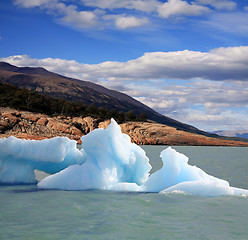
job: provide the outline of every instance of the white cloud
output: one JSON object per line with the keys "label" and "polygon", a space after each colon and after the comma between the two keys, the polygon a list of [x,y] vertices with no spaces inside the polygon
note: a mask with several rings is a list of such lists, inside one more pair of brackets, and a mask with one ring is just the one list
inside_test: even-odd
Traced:
{"label": "white cloud", "polygon": [[125,29],[130,28],[139,27],[148,23],[149,22],[146,17],[142,17],[128,16],[128,17],[118,14],[107,14],[103,9],[121,8],[132,9],[148,12],[152,9],[155,10],[159,3],[155,0],[147,1],[135,1],[137,0],[118,1],[114,0],[110,1],[82,1],[87,6],[100,7],[101,9],[98,8],[93,10],[86,11],[82,11],[78,10],[78,6],[74,5],[66,5],[66,1],[54,0],[16,0],[14,4],[27,8],[31,8],[38,7],[41,9],[46,10],[48,14],[53,15],[59,18],[59,22],[63,24],[68,25],[71,27],[82,29],[94,27],[102,25],[107,24],[109,20],[115,21],[115,26],[119,29]]}
{"label": "white cloud", "polygon": [[105,62],[93,65],[84,65],[84,69],[86,73],[93,74],[96,79],[99,75],[110,80],[121,79],[129,80],[160,79],[166,78],[171,79],[184,79],[201,78],[213,80],[226,80],[230,79],[243,80],[247,80],[248,72],[247,66],[248,62],[248,47],[244,46],[242,47],[222,48],[213,50],[209,52],[199,52],[184,50],[185,51],[169,52],[159,52],[145,53],[142,57],[126,62]]}
{"label": "white cloud", "polygon": [[97,24],[97,19],[96,15],[92,12],[82,11],[78,12],[78,11],[73,10],[68,13],[68,14],[61,18],[62,21],[66,23],[69,23],[76,24],[76,27],[83,28],[87,28],[98,25]]}
{"label": "white cloud", "polygon": [[196,127],[198,127],[206,131],[212,132],[218,130],[247,130],[246,125],[247,127],[247,116],[248,115],[243,112],[224,111],[217,115],[211,114],[207,114],[203,111],[189,109],[189,110],[184,116],[184,121],[189,122]]}
{"label": "white cloud", "polygon": [[164,18],[168,18],[172,16],[198,16],[209,12],[211,10],[210,9],[204,6],[199,5],[194,3],[189,4],[187,1],[177,0],[168,0],[168,2],[166,2],[162,5],[158,7],[158,12],[160,16]]}
{"label": "white cloud", "polygon": [[[191,51],[148,53],[139,58],[126,62],[105,62],[97,64],[86,64],[68,60],[55,58],[33,59],[26,55],[20,55],[1,58],[0,61],[5,61],[18,66],[39,66],[44,67],[49,70],[64,75],[74,77],[99,83],[109,88],[121,91],[131,96],[153,108],[161,113],[178,120],[208,131],[214,128],[219,129],[244,129],[248,124],[248,80],[248,47],[244,46],[242,47],[222,48],[214,49],[209,52],[195,52]],[[216,79],[220,81],[213,81]]]}
{"label": "white cloud", "polygon": [[16,0],[15,3],[15,4],[23,7],[28,8],[38,7],[48,3],[51,0]]}
{"label": "white cloud", "polygon": [[[162,1],[154,0],[83,0],[79,1],[53,0],[14,0],[14,4],[25,8],[37,8],[56,18],[57,22],[76,29],[83,30],[90,28],[102,29],[106,28],[112,30],[113,26],[119,30],[123,30],[129,28],[139,27],[149,23],[153,23],[155,28],[156,24],[161,24],[161,19],[157,18],[160,17],[170,21],[172,16],[177,18],[191,16],[197,16],[213,12],[213,11],[220,10],[234,10],[237,5],[234,1],[228,0],[192,0],[191,2],[184,0],[169,0],[164,3]],[[240,17],[236,18],[237,14],[231,12],[230,15],[222,16],[222,17],[216,13],[208,16],[216,19],[216,15],[221,17],[220,19],[206,20],[206,23],[211,24],[216,27],[220,28],[225,31],[228,30],[243,32],[247,30],[246,18],[240,19]]]}
{"label": "white cloud", "polygon": [[17,56],[12,56],[4,58],[0,58],[1,61],[5,61],[11,64],[21,67],[27,66],[34,67],[43,67],[50,71],[52,71],[63,75],[70,76],[74,75],[80,77],[81,74],[82,76],[82,64],[79,63],[73,60],[67,60],[56,58],[33,59],[26,55],[15,55]]}
{"label": "white cloud", "polygon": [[118,17],[115,22],[117,28],[120,29],[125,29],[129,28],[138,27],[144,25],[148,23],[148,19],[146,18],[127,17]]}
{"label": "white cloud", "polygon": [[248,35],[248,23],[247,25],[248,19],[248,14],[245,12],[234,12],[232,13],[217,13],[212,15],[206,20],[202,22],[200,23],[212,27],[222,31],[236,34],[246,36]]}
{"label": "white cloud", "polygon": [[182,83],[176,81],[175,84],[160,83],[155,90],[156,84],[151,84],[150,89],[141,85],[133,86],[128,83],[125,84],[126,88],[124,91],[128,94],[135,97],[139,101],[140,101],[165,115],[178,120],[208,131],[212,131],[215,129],[246,129],[248,122],[248,116],[247,112],[248,104],[248,83],[241,85],[235,83],[237,82],[230,82],[198,81],[186,81],[186,84],[182,85]]}
{"label": "white cloud", "polygon": [[[231,87],[229,81],[228,85],[224,82],[191,82],[193,81],[187,83],[189,84],[179,86],[170,84],[163,84],[154,89],[150,90],[146,89],[142,92],[142,86],[139,87],[140,91],[136,93],[136,96],[143,96],[141,97],[134,97],[138,100],[153,108],[159,112],[165,115],[208,131],[212,131],[214,128],[219,129],[245,129],[248,123],[248,116],[247,112],[248,102],[247,103],[248,95],[248,84],[246,84],[246,88],[239,87],[233,82]],[[132,93],[130,91],[126,93]]]}
{"label": "white cloud", "polygon": [[112,9],[110,10],[117,9],[131,9],[147,12],[155,11],[160,4],[161,6],[161,2],[160,1],[152,0],[106,0],[81,0],[84,5],[92,7],[97,7],[103,9]]}
{"label": "white cloud", "polygon": [[[5,59],[13,64],[22,65],[43,66],[56,71],[61,69],[61,65],[66,64],[76,68],[74,73],[83,74],[90,79],[97,79],[104,78],[110,81],[122,80],[129,81],[140,81],[166,79],[197,79],[195,78],[214,80],[237,80],[248,81],[248,46],[243,46],[239,47],[219,48],[206,52],[187,51],[189,50],[170,52],[156,52],[146,53],[139,58],[124,62],[115,62],[109,61],[97,64],[81,64],[74,61],[70,61],[58,59],[32,59],[27,56],[10,57]],[[62,68],[64,73],[66,69]]]}
{"label": "white cloud", "polygon": [[226,10],[233,10],[237,7],[237,3],[233,1],[227,0],[217,0],[219,1],[213,0],[197,0],[195,1],[199,4],[206,5],[214,6],[213,7],[219,10],[223,9]]}
{"label": "white cloud", "polygon": [[54,15],[59,18],[60,22],[77,28],[83,29],[91,27],[98,25],[97,18],[97,17],[93,11],[78,11],[76,5],[67,5],[62,2],[58,0],[50,0],[52,1],[46,0],[15,0],[15,4],[20,6],[22,7],[29,8],[38,7],[46,10],[48,14],[53,15]]}

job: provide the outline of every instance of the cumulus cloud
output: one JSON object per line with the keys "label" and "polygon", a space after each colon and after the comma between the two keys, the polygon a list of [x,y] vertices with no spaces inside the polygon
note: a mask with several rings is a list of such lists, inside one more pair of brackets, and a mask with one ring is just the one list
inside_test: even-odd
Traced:
{"label": "cumulus cloud", "polygon": [[157,52],[145,53],[142,57],[125,62],[117,62],[109,61],[97,64],[81,64],[74,61],[46,58],[48,59],[32,59],[27,56],[15,56],[7,58],[5,60],[18,65],[22,65],[43,66],[49,69],[57,72],[63,69],[63,74],[66,70],[64,64],[70,65],[69,69],[73,68],[77,74],[84,73],[85,78],[96,79],[104,78],[110,81],[122,80],[129,81],[139,81],[165,79],[197,79],[195,78],[214,80],[235,80],[248,81],[248,46],[242,46],[240,47],[236,47],[220,48],[214,49],[208,52],[201,52],[185,50],[184,51],[168,52]]}
{"label": "cumulus cloud", "polygon": [[98,25],[97,18],[96,14],[92,11],[80,11],[78,10],[76,5],[67,5],[62,2],[58,0],[50,0],[52,1],[46,0],[15,0],[15,4],[20,6],[22,7],[29,8],[38,7],[46,10],[48,14],[53,15],[54,15],[59,18],[60,22],[75,27],[83,29],[91,27]]}
{"label": "cumulus cloud", "polygon": [[248,106],[248,102],[247,101],[248,97],[247,86],[243,87],[239,86],[233,81],[231,86],[230,83],[223,82],[201,81],[188,81],[186,85],[167,84],[165,82],[157,87],[157,89],[146,90],[146,93],[136,92],[138,93],[133,92],[132,95],[136,95],[138,97],[141,95],[144,101],[147,101],[147,104],[152,107],[160,110],[167,111],[167,115],[169,113],[167,108],[171,106],[173,107],[174,111],[178,110],[178,112],[182,110],[180,106],[183,106],[183,108],[193,106],[194,104],[198,104],[204,107],[208,114],[218,113],[223,108],[238,108]]}
{"label": "cumulus cloud", "polygon": [[76,24],[77,27],[82,28],[86,28],[94,26],[98,25],[97,24],[97,19],[96,15],[92,12],[84,11],[77,11],[73,10],[71,11],[63,17],[61,19],[63,22],[68,23]]}
{"label": "cumulus cloud", "polygon": [[18,66],[39,66],[44,67],[49,70],[67,76],[74,77],[99,83],[109,88],[124,92],[165,115],[208,131],[217,126],[217,129],[243,129],[247,126],[248,90],[248,47],[245,46],[241,47],[220,48],[205,52],[184,51],[176,52],[158,52],[144,54],[142,57],[125,62],[105,62],[97,64],[90,64],[80,63],[76,61],[54,58],[34,59],[26,55],[20,55],[0,58],[0,61],[5,61]]}
{"label": "cumulus cloud", "polygon": [[30,8],[39,7],[39,8],[47,11],[47,13],[57,17],[60,23],[81,29],[84,29],[104,25],[104,22],[110,20],[115,21],[115,26],[119,29],[124,29],[142,26],[149,22],[146,17],[125,16],[118,14],[107,14],[103,9],[108,8],[106,9],[120,8],[133,9],[148,12],[157,7],[158,2],[154,0],[148,1],[135,1],[131,0],[125,1],[117,1],[113,0],[109,1],[82,1],[86,6],[99,7],[95,9],[87,11],[82,11],[78,10],[78,6],[72,4],[70,5],[66,5],[66,1],[52,0],[16,0],[15,4],[26,8]]}
{"label": "cumulus cloud", "polygon": [[161,84],[155,89],[151,89],[150,91],[139,86],[139,92],[131,91],[127,91],[128,94],[132,93],[135,98],[159,112],[165,115],[183,122],[193,125],[206,131],[213,131],[214,128],[219,129],[245,129],[247,125],[247,111],[245,110],[248,106],[248,83],[244,86],[240,86],[234,82],[224,82],[202,81],[188,81],[186,85],[170,84]]}
{"label": "cumulus cloud", "polygon": [[119,29],[125,29],[129,28],[138,27],[144,25],[148,23],[148,19],[146,18],[127,17],[118,17],[115,22],[116,27]]}
{"label": "cumulus cloud", "polygon": [[129,80],[160,79],[166,78],[171,79],[187,79],[200,78],[214,80],[226,80],[230,79],[237,80],[247,80],[248,72],[247,66],[248,62],[248,49],[247,45],[242,47],[236,47],[215,49],[209,52],[200,52],[184,50],[185,51],[169,52],[157,52],[145,53],[142,57],[126,62],[105,62],[93,65],[84,65],[85,72],[97,78],[100,72],[101,77],[108,78],[109,80],[122,79]]}
{"label": "cumulus cloud", "polygon": [[136,86],[126,83],[124,91],[128,94],[159,112],[165,115],[183,122],[190,124],[206,131],[212,131],[216,129],[245,129],[248,123],[247,112],[246,110],[248,106],[248,83],[239,84],[235,81],[222,82],[208,81],[196,81],[177,81],[168,83],[166,82],[158,84],[151,83],[150,87],[145,87],[141,84]]}
{"label": "cumulus cloud", "polygon": [[[165,21],[169,21],[174,17],[178,18],[183,17],[197,16],[205,14],[206,18],[213,16],[216,14],[207,15],[208,13],[212,13],[217,10],[227,11],[236,9],[237,5],[233,0],[195,0],[191,1],[181,0],[169,0],[164,2],[157,0],[84,0],[78,1],[50,0],[14,0],[15,5],[26,8],[38,8],[50,15],[56,18],[57,22],[76,29],[83,30],[90,28],[93,28],[98,30],[106,28],[111,30],[115,29],[122,30],[129,28],[139,27],[149,23],[158,25],[162,23],[161,18]],[[223,19],[211,22],[219,25],[225,21],[231,23],[235,20],[235,24],[233,23],[229,29],[236,29],[235,25],[241,28],[240,23],[230,15]],[[246,26],[243,23],[242,26]]]}
{"label": "cumulus cloud", "polygon": [[225,130],[247,130],[246,125],[247,127],[247,116],[248,115],[243,112],[225,111],[219,112],[221,113],[217,115],[211,114],[207,114],[203,111],[193,110],[192,109],[185,114],[184,119],[185,121],[190,122],[195,126],[197,127],[201,126],[201,129],[207,131],[211,132],[222,129]]}
{"label": "cumulus cloud", "polygon": [[168,2],[166,2],[162,5],[158,7],[158,12],[160,16],[164,18],[168,18],[172,16],[198,16],[208,12],[211,10],[207,7],[203,6],[193,3],[191,3],[191,4],[186,1],[178,0],[168,0]]}
{"label": "cumulus cloud", "polygon": [[52,71],[63,75],[70,76],[74,75],[76,77],[81,77],[82,75],[82,64],[79,63],[73,60],[68,60],[56,58],[52,58],[36,59],[31,58],[27,55],[14,55],[16,56],[12,56],[4,58],[0,58],[0,61],[4,61],[17,66],[22,67],[26,66],[35,67],[43,67],[50,71]]}

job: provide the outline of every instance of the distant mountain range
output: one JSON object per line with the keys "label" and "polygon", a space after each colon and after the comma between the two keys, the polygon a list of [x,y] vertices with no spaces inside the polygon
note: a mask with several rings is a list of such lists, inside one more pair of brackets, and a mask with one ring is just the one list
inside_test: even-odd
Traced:
{"label": "distant mountain range", "polygon": [[244,138],[248,139],[248,130],[236,130],[236,131],[234,130],[230,131],[232,130],[227,131],[229,130],[221,130],[219,131],[215,131],[214,134],[217,134],[221,136],[229,137],[233,137]]}
{"label": "distant mountain range", "polygon": [[39,67],[17,67],[5,62],[0,62],[0,81],[4,83],[8,83],[18,87],[28,89],[46,95],[58,98],[62,98],[68,100],[76,102],[83,102],[88,105],[93,103],[98,107],[104,107],[108,109],[114,109],[120,112],[126,112],[133,110],[138,115],[142,113],[146,113],[148,119],[168,126],[175,127],[176,129],[208,136],[219,137],[215,134],[213,134],[202,131],[190,125],[186,124],[180,122],[160,114],[147,106],[127,95],[117,91],[108,89],[100,85],[89,82],[63,76],[46,70],[46,69]]}

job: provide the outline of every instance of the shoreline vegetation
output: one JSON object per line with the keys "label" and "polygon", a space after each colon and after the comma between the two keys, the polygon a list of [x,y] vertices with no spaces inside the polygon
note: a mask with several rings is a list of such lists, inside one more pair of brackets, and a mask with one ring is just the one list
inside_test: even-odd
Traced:
{"label": "shoreline vegetation", "polygon": [[58,116],[73,117],[85,117],[100,118],[104,120],[114,118],[118,123],[122,123],[128,121],[146,121],[147,117],[146,113],[142,113],[138,115],[135,114],[133,110],[126,112],[119,111],[119,112],[115,109],[108,109],[104,107],[98,107],[93,103],[87,105],[83,102],[77,101],[79,102],[69,101],[62,98],[57,98],[37,93],[37,92],[26,89],[20,88],[11,84],[5,83],[0,82],[0,107],[8,107],[13,108],[18,110],[22,110],[36,113],[40,113],[48,115],[54,117]]}
{"label": "shoreline vegetation", "polygon": [[0,101],[2,107],[9,107],[34,112],[43,113],[52,116],[80,116],[84,117],[89,116],[105,120],[113,118],[120,124],[129,121],[140,121],[144,122],[146,119],[184,131],[198,134],[210,137],[219,137],[216,134],[205,132],[194,127],[161,114],[149,107],[124,93],[109,89],[101,85],[92,82],[66,77],[46,70],[40,67],[17,67],[5,62],[0,62],[0,82],[13,85],[18,88],[11,88],[11,86],[2,85],[2,91]]}
{"label": "shoreline vegetation", "polygon": [[[13,136],[23,139],[28,139],[41,140],[46,138],[50,138],[58,136],[63,136],[75,140],[79,143],[81,143],[80,138],[97,128],[105,128],[110,124],[110,119],[94,118],[90,116],[77,116],[77,117],[61,115],[54,116],[50,116],[46,114],[15,109],[8,107],[0,107],[0,138],[3,138]],[[179,130],[175,128],[147,120],[146,122],[138,121],[128,121],[120,124],[122,132],[128,134],[133,142],[140,145],[171,145],[194,146],[239,146],[248,147],[248,142],[238,141],[209,137],[198,134],[191,133]]]}
{"label": "shoreline vegetation", "polygon": [[125,113],[112,109],[108,109],[101,107],[97,107],[93,104],[87,105],[82,102],[75,102],[40,94],[31,90],[19,88],[14,85],[0,82],[0,138],[14,136],[23,139],[31,139],[38,140],[60,136],[67,137],[81,143],[81,137],[87,134],[97,128],[106,128],[109,124],[112,117],[120,124],[123,133],[128,134],[133,142],[140,145],[168,145],[203,146],[248,146],[248,142],[245,142],[245,139],[230,139],[223,137],[211,137],[180,130],[176,128],[148,120],[146,114],[142,113],[137,116],[132,110]]}

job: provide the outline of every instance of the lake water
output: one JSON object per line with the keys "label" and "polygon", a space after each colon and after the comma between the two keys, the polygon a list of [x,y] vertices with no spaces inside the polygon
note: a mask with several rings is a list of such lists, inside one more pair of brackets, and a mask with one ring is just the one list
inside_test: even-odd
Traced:
{"label": "lake water", "polygon": [[[34,184],[27,186],[0,186],[0,240],[16,239],[21,240],[52,240],[61,239],[74,240],[81,239],[85,240],[90,239],[148,239],[184,239],[207,239],[211,240],[234,239],[248,240],[248,198],[243,196],[205,197],[200,197],[191,195],[170,193],[171,194],[135,193],[119,193],[104,191],[68,191],[38,190]],[[189,163],[198,166],[208,173],[215,176],[229,181],[231,186],[244,188],[248,189],[248,148],[220,147],[179,147],[173,147],[190,158]],[[166,146],[144,146],[154,171],[161,167],[161,161],[159,154]],[[42,178],[42,174],[37,177]]]}

